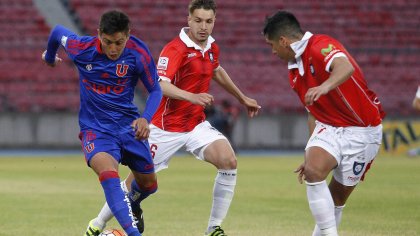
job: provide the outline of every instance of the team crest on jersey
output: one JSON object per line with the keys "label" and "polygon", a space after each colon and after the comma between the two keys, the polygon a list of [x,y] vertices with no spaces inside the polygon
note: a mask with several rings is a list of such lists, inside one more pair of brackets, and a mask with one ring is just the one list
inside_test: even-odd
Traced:
{"label": "team crest on jersey", "polygon": [[118,77],[122,77],[126,75],[129,67],[129,65],[127,65],[117,64],[117,66],[116,73]]}
{"label": "team crest on jersey", "polygon": [[359,175],[362,171],[364,167],[365,163],[355,162],[354,163],[353,168],[353,172],[355,175]]}
{"label": "team crest on jersey", "polygon": [[315,71],[313,66],[311,63],[310,65],[309,68],[310,66],[310,71],[312,75],[315,75]]}
{"label": "team crest on jersey", "polygon": [[212,63],[214,62],[214,57],[212,52],[209,52],[209,58]]}
{"label": "team crest on jersey", "polygon": [[88,64],[87,66],[86,64],[86,69],[89,71],[91,71],[93,67],[92,68],[92,64]]}
{"label": "team crest on jersey", "polygon": [[167,70],[168,65],[169,61],[169,58],[167,57],[160,57],[158,61],[157,69],[160,70]]}
{"label": "team crest on jersey", "polygon": [[87,153],[91,153],[94,149],[95,148],[94,143],[88,143],[85,147],[85,149]]}

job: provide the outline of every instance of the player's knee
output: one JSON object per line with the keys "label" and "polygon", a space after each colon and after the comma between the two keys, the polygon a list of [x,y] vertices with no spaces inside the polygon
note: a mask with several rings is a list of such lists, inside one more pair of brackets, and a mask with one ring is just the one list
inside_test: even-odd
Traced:
{"label": "player's knee", "polygon": [[222,164],[219,168],[220,169],[237,169],[237,161],[236,157],[233,153],[223,157]]}
{"label": "player's knee", "polygon": [[325,172],[315,167],[306,165],[303,173],[307,182],[319,182],[325,180],[328,174],[329,173],[323,173]]}
{"label": "player's knee", "polygon": [[137,182],[138,185],[141,190],[146,192],[150,194],[151,194],[157,191],[158,187],[158,183],[156,179],[154,180],[152,180],[143,182],[140,184]]}

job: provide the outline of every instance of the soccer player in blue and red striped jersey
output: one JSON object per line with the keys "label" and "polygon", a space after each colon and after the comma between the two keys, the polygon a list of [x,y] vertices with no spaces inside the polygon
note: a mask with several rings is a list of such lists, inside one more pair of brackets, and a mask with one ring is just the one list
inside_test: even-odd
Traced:
{"label": "soccer player in blue and red striped jersey", "polygon": [[[119,223],[129,236],[141,236],[138,224],[141,201],[157,190],[157,180],[148,142],[149,131],[149,124],[162,98],[162,94],[154,61],[146,45],[140,40],[130,35],[129,20],[127,15],[118,11],[110,11],[102,14],[97,36],[79,36],[62,26],[56,26],[52,31],[49,38],[47,49],[42,56],[47,65],[54,67],[62,59],[55,55],[60,45],[64,48],[69,58],[73,60],[79,72],[81,102],[79,115],[80,137],[87,164],[98,176],[104,191],[106,200]],[[128,165],[136,179],[131,183],[131,192],[126,196],[120,186],[120,180],[118,172],[118,164]],[[133,102],[134,91],[139,79],[148,91],[149,95],[144,111],[141,116]],[[86,235],[100,235],[98,229],[88,228]]]}

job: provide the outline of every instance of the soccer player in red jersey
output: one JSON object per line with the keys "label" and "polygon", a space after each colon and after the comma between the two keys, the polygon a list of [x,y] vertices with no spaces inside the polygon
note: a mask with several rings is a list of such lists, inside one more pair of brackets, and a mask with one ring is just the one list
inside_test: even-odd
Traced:
{"label": "soccer player in red jersey", "polygon": [[[305,149],[304,163],[297,168],[298,178],[301,183],[305,181],[307,188],[307,197],[311,211],[316,223],[313,235],[338,235],[337,228],[341,220],[342,211],[346,201],[357,184],[362,180],[379,150],[382,137],[382,127],[381,122],[385,114],[377,97],[368,87],[361,70],[356,62],[340,42],[326,35],[320,35],[302,31],[299,22],[292,13],[280,11],[266,19],[263,33],[267,42],[272,48],[273,54],[288,62],[290,84],[309,113],[308,125],[311,136]],[[333,176],[328,187],[325,179],[332,170]]]}
{"label": "soccer player in red jersey", "polygon": [[[209,124],[205,119],[204,108],[212,104],[214,100],[214,96],[208,93],[211,80],[213,79],[247,108],[249,117],[257,115],[260,108],[256,101],[244,95],[237,87],[223,68],[219,65],[219,48],[211,34],[215,23],[216,5],[213,0],[192,0],[189,6],[188,27],[182,28],[179,35],[165,46],[160,55],[157,65],[158,74],[160,78],[160,83],[164,96],[157,111],[152,119],[149,139],[150,149],[154,158],[155,170],[158,171],[167,168],[172,157],[181,148],[193,154],[196,158],[210,163],[218,169],[213,192],[213,203],[207,229],[205,235],[226,235],[220,226],[227,213],[233,198],[237,175],[237,160],[234,152],[229,142],[225,136]],[[101,228],[105,227],[105,223],[113,216],[106,204],[97,217],[92,222]],[[131,174],[127,179],[131,181]]]}

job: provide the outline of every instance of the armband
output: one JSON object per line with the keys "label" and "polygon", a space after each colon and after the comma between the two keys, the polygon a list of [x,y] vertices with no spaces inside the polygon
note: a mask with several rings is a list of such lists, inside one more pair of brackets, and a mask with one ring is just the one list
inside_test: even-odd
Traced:
{"label": "armband", "polygon": [[417,91],[416,96],[419,100],[420,98],[420,86],[419,86]]}

